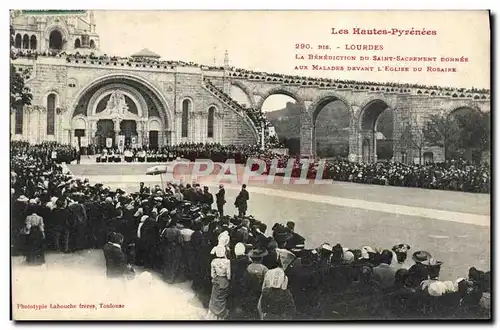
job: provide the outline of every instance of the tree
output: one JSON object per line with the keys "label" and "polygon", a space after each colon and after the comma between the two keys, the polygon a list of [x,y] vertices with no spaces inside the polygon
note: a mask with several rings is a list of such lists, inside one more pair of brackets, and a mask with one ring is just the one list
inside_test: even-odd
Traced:
{"label": "tree", "polygon": [[[22,73],[18,72],[15,67],[11,61],[10,69],[10,111],[12,112],[17,109],[21,108],[25,105],[30,105],[32,100],[32,95],[30,90],[25,84],[25,78]],[[11,60],[15,59],[17,57],[13,51],[14,43],[14,36],[15,32],[12,26],[10,26],[10,33],[11,55]]]}
{"label": "tree", "polygon": [[459,132],[458,147],[464,151],[466,160],[472,160],[479,161],[481,157],[481,153],[490,149],[490,136],[491,132],[490,121],[490,113],[484,114],[477,111],[467,111],[465,112],[459,113],[454,117],[460,130]]}
{"label": "tree", "polygon": [[419,153],[419,164],[422,164],[422,151],[424,147],[425,143],[425,139],[424,126],[418,124],[416,117],[412,117],[405,127],[402,133],[401,137],[401,141],[403,145],[410,149],[417,149]]}
{"label": "tree", "polygon": [[444,148],[445,154],[445,158],[448,153],[451,146],[456,145],[458,138],[458,134],[459,130],[458,126],[453,118],[449,118],[442,114],[432,114],[429,118],[423,128],[423,134],[426,141],[432,146],[436,146]]}
{"label": "tree", "polygon": [[481,153],[490,149],[491,121],[491,116],[489,112],[485,114],[468,109],[465,111],[460,111],[447,116],[440,114],[432,115],[424,128],[425,139],[430,145],[444,147],[445,149],[445,157],[448,158],[462,157],[468,160],[480,159]]}

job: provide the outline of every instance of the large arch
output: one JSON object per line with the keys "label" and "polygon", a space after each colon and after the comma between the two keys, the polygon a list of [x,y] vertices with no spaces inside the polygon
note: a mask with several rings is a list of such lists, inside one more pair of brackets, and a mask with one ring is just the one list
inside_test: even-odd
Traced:
{"label": "large arch", "polygon": [[251,92],[245,84],[238,80],[231,80],[231,86],[233,86],[241,90],[248,100],[251,108],[255,108],[256,106],[254,98]]}
{"label": "large arch", "polygon": [[62,50],[63,48],[63,37],[61,33],[57,30],[54,30],[50,33],[49,38],[49,49],[56,50]]}
{"label": "large arch", "polygon": [[32,50],[36,50],[37,48],[37,39],[35,35],[32,35],[30,39],[30,49]]}
{"label": "large arch", "polygon": [[[353,115],[353,111],[351,106],[349,102],[343,97],[337,94],[333,93],[327,93],[321,95],[310,105],[310,109],[312,125],[310,127],[310,131],[306,129],[304,132],[301,132],[301,136],[307,134],[307,136],[311,136],[311,148],[313,156],[317,156],[318,152],[317,147],[317,140],[316,131],[317,125],[316,125],[318,117],[323,109],[328,105],[338,101],[341,105],[347,112],[349,119],[346,127],[345,127],[347,135],[347,146],[349,146],[350,124],[352,120]],[[347,153],[349,150],[347,148]]]}
{"label": "large arch", "polygon": [[449,111],[445,113],[448,129],[452,131],[456,130],[454,134],[449,136],[457,136],[445,143],[444,154],[444,159],[463,159],[477,163],[481,162],[483,157],[483,153],[487,152],[491,153],[491,121],[490,112],[482,112],[480,108],[472,104],[460,104],[455,106]]}
{"label": "large arch", "polygon": [[297,95],[296,91],[293,90],[289,88],[282,86],[277,86],[279,87],[274,87],[260,95],[260,99],[257,103],[255,108],[261,111],[262,111],[262,107],[267,98],[273,95],[279,95],[279,94],[288,96],[294,99],[301,107],[304,112],[306,108],[304,108],[302,99]]}
{"label": "large arch", "polygon": [[96,112],[96,108],[100,100],[109,95],[115,90],[120,90],[132,100],[136,103],[138,111],[137,116],[147,118],[149,115],[147,107],[147,103],[140,91],[126,84],[120,83],[111,83],[102,87],[94,93],[90,99],[86,112],[87,115],[94,115]]}
{"label": "large arch", "polygon": [[19,48],[18,49],[22,48],[22,38],[21,34],[17,33],[19,34],[16,34],[15,41],[15,48]]}
{"label": "large arch", "polygon": [[29,47],[30,45],[29,44],[30,40],[28,34],[24,34],[22,41],[22,48],[24,49],[28,49],[31,47]]}
{"label": "large arch", "polygon": [[163,120],[166,130],[172,130],[173,126],[173,115],[168,103],[157,87],[142,77],[130,74],[120,73],[115,74],[110,74],[97,78],[81,89],[77,94],[70,108],[70,113],[71,119],[78,111],[79,103],[89,92],[96,91],[102,87],[113,83],[130,85],[136,88],[155,105],[160,106],[159,113],[161,119]]}
{"label": "large arch", "polygon": [[362,105],[358,116],[355,129],[358,133],[357,140],[357,156],[358,160],[362,160],[364,162],[377,162],[377,124],[381,114],[389,108],[393,108],[388,100],[381,98],[375,98],[369,100]]}

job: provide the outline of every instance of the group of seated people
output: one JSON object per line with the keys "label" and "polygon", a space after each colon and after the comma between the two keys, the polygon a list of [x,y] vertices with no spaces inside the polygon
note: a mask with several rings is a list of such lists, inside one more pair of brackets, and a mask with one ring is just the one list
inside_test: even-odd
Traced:
{"label": "group of seated people", "polygon": [[214,201],[208,188],[202,189],[197,183],[182,185],[168,183],[165,188],[140,186],[137,192],[128,193],[120,189],[115,190],[64,174],[61,166],[31,149],[21,149],[14,153],[12,169],[16,174],[11,183],[13,249],[25,255],[28,263],[43,264],[45,248],[67,252],[93,248],[102,249],[108,242],[121,246],[128,263],[108,274],[112,277],[131,278],[140,269],[159,273],[166,283],[191,282],[192,288],[206,309],[208,319],[259,319],[268,320],[301,319],[379,319],[490,318],[491,273],[471,267],[465,277],[450,281],[440,278],[440,270],[444,263],[424,250],[409,253],[415,248],[399,242],[392,242],[385,250],[368,246],[356,247],[325,243],[317,247],[306,247],[306,239],[295,231],[295,224],[289,221],[285,224],[275,223],[268,234],[268,225],[251,216],[221,216],[212,206]]}
{"label": "group of seated people", "polygon": [[[309,160],[305,166],[301,158],[278,154],[270,150],[263,150],[257,145],[224,145],[217,143],[204,144],[200,143],[183,143],[176,145],[164,146],[153,149],[144,146],[135,149],[127,147],[122,156],[117,149],[100,148],[93,146],[88,147],[97,153],[96,162],[147,162],[166,162],[181,159],[192,161],[203,159],[209,159],[215,162],[225,162],[232,159],[237,164],[248,164],[249,160],[256,159],[263,160],[267,166],[263,173],[265,175],[272,173],[284,174],[299,178],[303,170],[307,171],[307,179],[325,179],[370,184],[400,186],[482,193],[489,193],[491,189],[491,170],[489,164],[474,164],[461,160],[453,160],[442,163],[412,164],[405,164],[391,161],[375,163],[366,163],[350,162],[344,159],[337,159],[320,162],[316,160]],[[12,142],[11,154],[15,157],[15,153],[22,149],[24,154],[28,148],[45,157],[52,157],[56,151],[58,162],[65,162],[69,163],[78,157],[78,152],[73,147],[52,142],[45,142],[39,145],[32,146],[25,142]],[[322,169],[322,176],[316,173]],[[255,171],[254,164],[251,169]],[[287,168],[292,163],[291,169]]]}

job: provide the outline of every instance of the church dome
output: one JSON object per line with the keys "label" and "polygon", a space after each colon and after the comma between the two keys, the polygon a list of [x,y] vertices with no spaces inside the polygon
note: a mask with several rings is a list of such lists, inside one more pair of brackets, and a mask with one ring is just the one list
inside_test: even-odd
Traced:
{"label": "church dome", "polygon": [[145,48],[140,51],[132,55],[131,56],[131,57],[142,58],[152,58],[159,59],[161,56],[157,54],[146,48]]}

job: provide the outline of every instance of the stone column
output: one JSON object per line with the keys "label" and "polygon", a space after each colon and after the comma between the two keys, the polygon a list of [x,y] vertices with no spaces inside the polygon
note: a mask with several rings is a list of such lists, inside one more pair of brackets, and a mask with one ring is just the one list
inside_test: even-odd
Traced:
{"label": "stone column", "polygon": [[89,145],[94,143],[94,138],[96,133],[97,127],[96,129],[97,121],[92,119],[90,120],[88,120],[87,128],[85,134],[86,132],[88,144]]}
{"label": "stone column", "polygon": [[312,156],[314,151],[313,146],[313,126],[311,114],[305,111],[301,113],[300,120],[300,154],[304,156]]}
{"label": "stone column", "polygon": [[190,113],[189,111],[188,130],[188,136],[187,138],[188,142],[196,142],[195,129],[195,114],[192,110]]}

